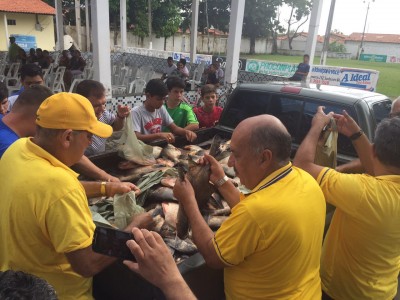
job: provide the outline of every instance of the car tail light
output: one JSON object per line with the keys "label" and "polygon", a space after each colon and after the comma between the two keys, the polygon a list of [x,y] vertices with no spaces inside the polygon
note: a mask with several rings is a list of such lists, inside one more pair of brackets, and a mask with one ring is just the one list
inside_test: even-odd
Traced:
{"label": "car tail light", "polygon": [[281,92],[289,93],[294,94],[299,94],[301,90],[301,87],[293,86],[285,86],[281,88]]}

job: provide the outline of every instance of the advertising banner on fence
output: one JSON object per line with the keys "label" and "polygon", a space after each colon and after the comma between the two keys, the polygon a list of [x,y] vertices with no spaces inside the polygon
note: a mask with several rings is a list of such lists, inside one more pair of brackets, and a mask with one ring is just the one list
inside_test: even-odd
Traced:
{"label": "advertising banner on fence", "polygon": [[[173,56],[172,56],[174,61],[178,61],[183,58],[184,60],[185,58],[188,63],[190,62],[190,53],[174,52],[173,51]],[[196,57],[195,63],[198,64],[202,61],[205,61],[207,65],[212,63],[212,57],[211,55],[197,54]]]}
{"label": "advertising banner on fence", "polygon": [[395,56],[391,55],[387,57],[387,61],[385,62],[390,63],[400,63],[400,56]]}
{"label": "advertising banner on fence", "polygon": [[374,70],[345,68],[341,67],[336,67],[315,65],[311,68],[310,77],[310,83],[325,85],[341,86],[346,87],[367,90],[371,91],[375,91],[379,75],[379,71]]}
{"label": "advertising banner on fence", "polygon": [[[214,55],[213,57],[212,55],[213,61],[213,62],[218,61],[223,69],[227,68],[226,67],[226,56],[218,56]],[[239,57],[238,68],[239,70],[243,70],[244,71],[246,67],[246,59],[240,58]]]}
{"label": "advertising banner on fence", "polygon": [[287,77],[291,77],[295,72],[297,68],[297,64],[285,63],[265,61],[247,59],[246,66],[246,71],[249,72],[257,73],[275,76]]}
{"label": "advertising banner on fence", "polygon": [[387,55],[369,54],[361,54],[359,60],[365,61],[382,62],[386,62],[387,60]]}

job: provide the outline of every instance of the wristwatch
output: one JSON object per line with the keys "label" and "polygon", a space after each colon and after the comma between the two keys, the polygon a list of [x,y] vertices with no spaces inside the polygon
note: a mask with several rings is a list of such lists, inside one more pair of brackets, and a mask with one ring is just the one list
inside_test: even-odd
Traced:
{"label": "wristwatch", "polygon": [[224,184],[230,179],[225,175],[224,177],[218,180],[214,183],[214,187],[215,186],[218,188],[222,186]]}
{"label": "wristwatch", "polygon": [[349,138],[351,141],[355,141],[356,140],[363,135],[364,131],[363,133],[363,130],[359,130],[359,131],[350,136]]}

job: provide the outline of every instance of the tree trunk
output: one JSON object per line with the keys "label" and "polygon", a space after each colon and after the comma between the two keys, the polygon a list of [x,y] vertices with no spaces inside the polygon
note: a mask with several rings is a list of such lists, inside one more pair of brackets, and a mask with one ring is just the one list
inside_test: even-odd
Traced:
{"label": "tree trunk", "polygon": [[118,39],[118,32],[119,32],[117,28],[117,15],[114,15],[114,45],[117,45]]}
{"label": "tree trunk", "polygon": [[273,39],[272,40],[273,44],[272,45],[272,54],[277,54],[278,52],[277,38],[277,34],[275,31],[272,35]]}
{"label": "tree trunk", "polygon": [[250,39],[250,53],[248,54],[255,54],[255,44],[256,40],[255,36],[251,36]]}
{"label": "tree trunk", "polygon": [[167,39],[167,37],[164,37],[164,51],[166,51]]}

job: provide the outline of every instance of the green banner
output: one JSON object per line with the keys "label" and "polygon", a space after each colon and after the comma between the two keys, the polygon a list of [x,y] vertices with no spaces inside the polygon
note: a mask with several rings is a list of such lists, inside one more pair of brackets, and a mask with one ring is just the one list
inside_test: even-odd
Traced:
{"label": "green banner", "polygon": [[270,75],[275,76],[289,77],[293,75],[297,68],[297,64],[284,63],[264,61],[254,60],[248,59],[246,63],[246,71],[250,72]]}
{"label": "green banner", "polygon": [[387,55],[383,55],[367,54],[361,54],[359,60],[364,61],[381,62],[386,62],[387,60]]}

